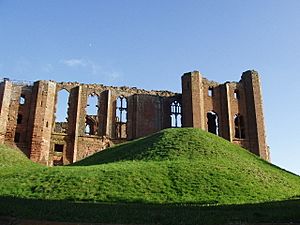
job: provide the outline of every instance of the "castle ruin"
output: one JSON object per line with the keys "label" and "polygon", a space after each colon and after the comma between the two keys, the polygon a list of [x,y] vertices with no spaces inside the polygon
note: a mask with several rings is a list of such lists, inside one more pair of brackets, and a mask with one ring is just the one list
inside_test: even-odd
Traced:
{"label": "castle ruin", "polygon": [[[82,84],[74,82],[37,81],[33,83],[24,83],[14,82],[5,78],[0,84],[0,143],[18,147],[33,161],[50,166],[55,165],[65,165],[82,159],[96,152],[116,144],[148,135],[166,128],[175,127],[191,127],[200,128],[215,134],[243,147],[264,159],[269,161],[269,152],[266,144],[261,89],[258,72],[249,70],[243,73],[240,82],[227,82],[223,84],[207,80],[197,71],[186,73],[182,76],[182,94],[165,91],[148,91],[135,88],[106,86],[98,84]],[[58,96],[62,91],[68,94],[67,111],[67,117],[65,121],[57,121],[58,103]],[[96,99],[96,103],[92,105],[88,104],[90,98]],[[89,114],[87,108],[94,107],[94,114]]]}

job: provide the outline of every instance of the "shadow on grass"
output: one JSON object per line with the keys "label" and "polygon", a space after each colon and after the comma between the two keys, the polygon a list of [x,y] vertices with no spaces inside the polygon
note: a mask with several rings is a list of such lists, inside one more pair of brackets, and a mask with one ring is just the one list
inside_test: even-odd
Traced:
{"label": "shadow on grass", "polygon": [[231,223],[236,224],[244,223],[273,222],[292,223],[300,222],[300,200],[295,200],[276,202],[271,202],[255,204],[216,206],[182,205],[133,204],[119,203],[109,204],[111,203],[94,203],[78,202],[58,201],[36,200],[5,197],[0,197],[0,216],[13,217],[20,219],[47,220],[52,221],[69,222],[112,223],[125,224],[170,224],[174,225],[185,224],[227,224]]}

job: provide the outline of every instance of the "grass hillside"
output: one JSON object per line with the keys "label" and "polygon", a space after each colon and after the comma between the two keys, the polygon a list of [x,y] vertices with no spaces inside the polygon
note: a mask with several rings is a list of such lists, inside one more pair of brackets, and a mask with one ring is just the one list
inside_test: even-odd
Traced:
{"label": "grass hillside", "polygon": [[300,197],[300,178],[260,159],[247,151],[216,136],[198,129],[182,128],[164,130],[148,137],[122,144],[98,153],[70,166],[49,168],[36,165],[23,157],[18,152],[6,149],[3,145],[0,149],[0,196],[50,200],[67,200],[93,202],[116,202],[163,203],[175,204],[189,203],[207,205],[240,204],[293,199]]}
{"label": "grass hillside", "polygon": [[0,171],[2,171],[2,169],[8,169],[24,167],[24,168],[35,167],[39,165],[37,164],[36,164],[31,161],[23,154],[22,154],[20,150],[11,148],[4,145],[0,145]]}

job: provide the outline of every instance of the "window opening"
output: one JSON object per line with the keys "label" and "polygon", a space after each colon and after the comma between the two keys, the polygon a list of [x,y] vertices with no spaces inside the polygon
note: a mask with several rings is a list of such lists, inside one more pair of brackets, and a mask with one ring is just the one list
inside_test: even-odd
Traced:
{"label": "window opening", "polygon": [[116,101],[116,138],[120,139],[125,138],[127,138],[127,99],[123,96],[119,96]]}
{"label": "window opening", "polygon": [[23,116],[20,114],[18,114],[17,120],[17,124],[21,124],[22,122]]}
{"label": "window opening", "polygon": [[245,132],[244,121],[243,116],[239,115],[241,114],[236,114],[234,117],[235,133],[235,138],[244,139],[245,137]]}
{"label": "window opening", "polygon": [[98,96],[95,94],[90,94],[88,97],[87,101],[86,114],[89,115],[97,115],[98,113]]}
{"label": "window opening", "polygon": [[68,107],[69,93],[67,90],[63,89],[57,93],[57,100],[55,118],[55,123],[54,132],[61,133],[67,133],[68,119]]}
{"label": "window opening", "polygon": [[235,99],[239,99],[240,97],[239,92],[240,91],[236,90],[234,92],[234,97]]}
{"label": "window opening", "polygon": [[14,141],[15,143],[19,143],[20,141],[20,133],[16,132],[18,133],[15,133]]}
{"label": "window opening", "polygon": [[54,147],[54,151],[57,152],[61,152],[62,154],[64,147],[64,145],[62,144],[55,144]]}
{"label": "window opening", "polygon": [[208,132],[212,133],[216,135],[219,135],[219,126],[218,115],[214,112],[212,111],[207,113],[207,118]]}
{"label": "window opening", "polygon": [[173,101],[171,104],[171,127],[182,127],[181,118],[182,117],[181,114],[181,106],[179,102],[177,101]]}
{"label": "window opening", "polygon": [[90,126],[91,125],[87,124],[85,126],[85,134],[87,135],[91,135],[91,131]]}
{"label": "window opening", "polygon": [[63,164],[63,157],[60,157],[60,159],[53,160],[53,166],[62,166]]}
{"label": "window opening", "polygon": [[86,110],[86,119],[85,134],[88,135],[98,135],[99,125],[98,113],[99,109],[99,96],[93,93],[88,96]]}
{"label": "window opening", "polygon": [[19,99],[19,103],[20,105],[24,105],[26,101],[25,97],[26,96],[22,94]]}
{"label": "window opening", "polygon": [[94,118],[87,116],[86,119],[85,130],[85,134],[88,135],[96,135],[97,133],[97,122],[98,121],[94,120]]}
{"label": "window opening", "polygon": [[209,87],[208,90],[208,96],[211,97],[213,96],[213,87]]}

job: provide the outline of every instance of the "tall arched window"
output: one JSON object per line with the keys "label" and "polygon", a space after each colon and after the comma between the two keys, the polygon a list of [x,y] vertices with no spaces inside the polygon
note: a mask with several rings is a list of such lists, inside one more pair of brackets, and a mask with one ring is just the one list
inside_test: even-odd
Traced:
{"label": "tall arched window", "polygon": [[235,133],[235,138],[244,139],[245,137],[245,129],[243,116],[239,114],[236,114],[234,117]]}
{"label": "tall arched window", "polygon": [[22,114],[18,114],[17,120],[17,124],[21,124],[23,119],[23,115]]}
{"label": "tall arched window", "polygon": [[88,97],[87,101],[86,112],[87,115],[97,115],[98,113],[99,106],[98,101],[99,103],[99,97],[95,94],[90,94]]}
{"label": "tall arched window", "polygon": [[116,138],[122,139],[123,138],[127,138],[127,99],[123,96],[119,96],[116,101]]}
{"label": "tall arched window", "polygon": [[86,119],[85,134],[88,135],[98,135],[99,125],[98,113],[99,109],[99,96],[93,93],[88,96],[86,108]]}
{"label": "tall arched window", "polygon": [[211,111],[207,113],[207,118],[208,132],[212,133],[216,135],[219,135],[219,121],[218,116],[215,112]]}
{"label": "tall arched window", "polygon": [[57,93],[57,96],[56,111],[55,116],[55,123],[54,132],[61,133],[67,133],[68,115],[68,105],[69,93],[67,90],[63,89]]}
{"label": "tall arched window", "polygon": [[181,118],[181,106],[179,102],[175,100],[171,104],[171,127],[182,127]]}

